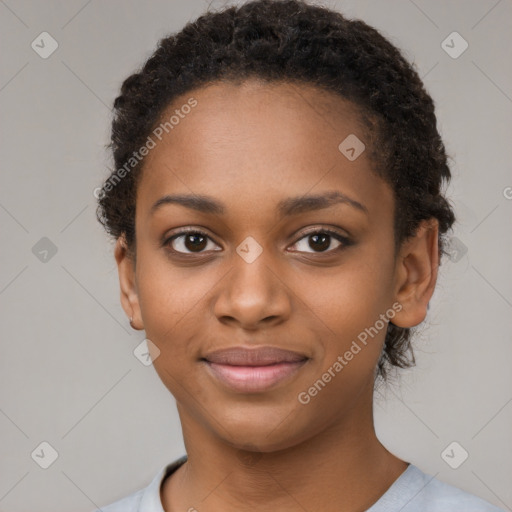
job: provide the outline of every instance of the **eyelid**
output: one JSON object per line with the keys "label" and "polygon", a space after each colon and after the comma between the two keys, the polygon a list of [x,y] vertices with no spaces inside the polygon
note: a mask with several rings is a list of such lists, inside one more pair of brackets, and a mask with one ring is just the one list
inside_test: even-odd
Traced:
{"label": "eyelid", "polygon": [[350,239],[350,235],[343,230],[339,228],[334,228],[326,225],[322,226],[323,225],[319,225],[314,227],[308,228],[300,232],[300,238],[296,239],[299,240],[305,236],[310,234],[314,234],[320,232],[338,236],[348,240]]}

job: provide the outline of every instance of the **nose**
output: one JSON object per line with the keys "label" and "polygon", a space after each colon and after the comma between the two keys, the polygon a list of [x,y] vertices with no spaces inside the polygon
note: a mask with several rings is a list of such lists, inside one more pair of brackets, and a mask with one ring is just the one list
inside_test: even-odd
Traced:
{"label": "nose", "polygon": [[228,273],[214,306],[214,313],[221,323],[237,325],[245,330],[254,330],[272,325],[277,325],[285,321],[289,318],[291,310],[291,299],[289,290],[283,278],[262,254],[254,261],[249,263],[241,258],[234,262],[232,271]]}

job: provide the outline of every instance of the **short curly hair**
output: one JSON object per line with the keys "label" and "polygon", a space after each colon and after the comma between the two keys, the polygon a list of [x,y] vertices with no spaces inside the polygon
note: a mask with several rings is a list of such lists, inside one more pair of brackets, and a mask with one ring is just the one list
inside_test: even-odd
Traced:
{"label": "short curly hair", "polygon": [[[310,85],[333,92],[356,106],[367,129],[370,155],[376,163],[374,172],[391,185],[395,198],[395,239],[397,247],[418,228],[420,221],[433,218],[439,221],[439,249],[442,256],[444,236],[455,220],[454,213],[442,191],[443,181],[449,181],[451,176],[444,145],[438,132],[434,104],[413,66],[406,61],[401,52],[376,30],[360,20],[349,20],[340,13],[302,0],[257,0],[215,12],[209,11],[193,22],[188,22],[180,32],[161,39],[156,50],[142,67],[123,82],[120,95],[115,99],[111,143],[115,168],[98,193],[97,218],[113,238],[124,236],[129,252],[135,256],[135,206],[137,184],[145,161],[141,159],[112,186],[115,169],[121,169],[159,123],[164,111],[175,98],[196,88],[222,81],[240,82],[249,78]],[[376,369],[376,376],[385,380],[391,367],[407,368],[416,364],[410,341],[412,331],[389,322],[383,350]]]}

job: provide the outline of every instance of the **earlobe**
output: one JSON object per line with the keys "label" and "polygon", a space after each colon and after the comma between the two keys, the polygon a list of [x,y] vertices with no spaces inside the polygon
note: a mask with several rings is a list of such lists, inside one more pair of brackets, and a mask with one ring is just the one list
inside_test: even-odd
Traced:
{"label": "earlobe", "polygon": [[122,235],[117,239],[114,251],[115,258],[117,263],[120,286],[120,294],[121,304],[130,321],[130,325],[136,330],[140,330],[144,328],[142,322],[138,296],[135,278],[135,265],[133,259],[128,250],[124,236]]}
{"label": "earlobe", "polygon": [[409,328],[420,324],[426,317],[429,302],[433,294],[437,278],[439,259],[438,236],[438,220],[430,219],[422,222],[414,235],[405,241],[400,249],[397,257],[396,278],[396,300],[402,305],[402,309],[393,317],[393,322],[396,326]]}

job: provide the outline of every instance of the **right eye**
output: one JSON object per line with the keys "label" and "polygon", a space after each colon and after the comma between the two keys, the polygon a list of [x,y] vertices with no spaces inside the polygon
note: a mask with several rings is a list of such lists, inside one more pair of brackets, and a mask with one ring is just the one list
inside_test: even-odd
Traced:
{"label": "right eye", "polygon": [[208,246],[208,241],[211,241],[215,245],[216,245],[207,234],[199,230],[195,229],[191,230],[182,231],[170,237],[163,243],[166,247],[170,246],[169,251],[181,254],[201,254]]}

